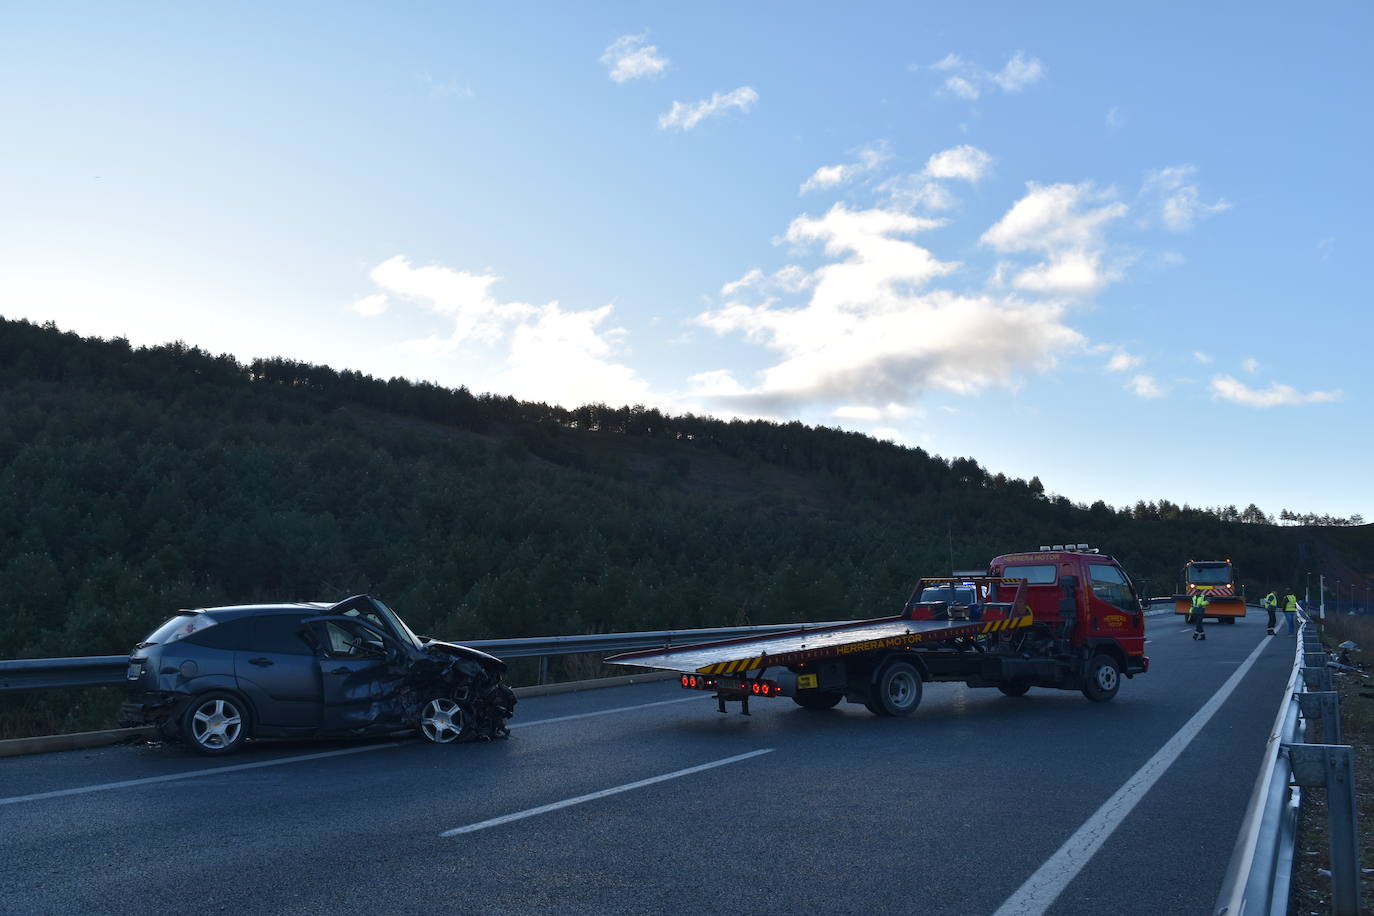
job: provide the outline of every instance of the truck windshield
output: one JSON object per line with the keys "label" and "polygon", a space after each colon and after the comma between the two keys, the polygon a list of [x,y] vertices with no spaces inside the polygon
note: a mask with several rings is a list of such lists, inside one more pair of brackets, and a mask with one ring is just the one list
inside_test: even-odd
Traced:
{"label": "truck windshield", "polygon": [[1216,565],[1193,565],[1188,567],[1187,581],[1191,584],[1200,585],[1218,585],[1229,584],[1231,581],[1230,566],[1225,564]]}

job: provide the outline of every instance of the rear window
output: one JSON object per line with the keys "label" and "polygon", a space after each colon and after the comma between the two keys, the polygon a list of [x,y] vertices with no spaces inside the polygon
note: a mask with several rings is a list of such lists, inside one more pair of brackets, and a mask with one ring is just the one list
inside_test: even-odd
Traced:
{"label": "rear window", "polygon": [[919,598],[919,603],[943,602],[960,605],[970,605],[976,602],[975,591],[971,588],[931,587],[923,589]]}
{"label": "rear window", "polygon": [[185,638],[215,625],[218,621],[206,614],[199,612],[186,612],[177,615],[169,619],[147,636],[140,646],[164,645]]}
{"label": "rear window", "polygon": [[1044,584],[1052,584],[1057,581],[1056,568],[1054,564],[1046,564],[1042,565],[1008,566],[1003,569],[1001,574],[1003,577],[1025,579],[1029,585]]}

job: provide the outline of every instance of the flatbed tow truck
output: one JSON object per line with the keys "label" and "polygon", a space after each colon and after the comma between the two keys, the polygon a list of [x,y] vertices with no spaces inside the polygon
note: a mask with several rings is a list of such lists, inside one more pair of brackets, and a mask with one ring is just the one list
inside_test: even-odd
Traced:
{"label": "flatbed tow truck", "polygon": [[712,691],[723,714],[728,702],[739,702],[747,715],[751,698],[789,697],[804,708],[823,711],[845,701],[862,704],[877,716],[907,716],[919,706],[925,681],[962,682],[971,687],[995,687],[1008,696],[1023,696],[1032,686],[1078,690],[1095,703],[1111,700],[1119,690],[1121,678],[1147,672],[1143,608],[1128,575],[1116,560],[1084,545],[1043,546],[1038,552],[998,556],[986,571],[920,579],[900,614],[840,624],[800,628],[771,635],[625,653],[606,658],[609,663],[678,672],[683,689]]}

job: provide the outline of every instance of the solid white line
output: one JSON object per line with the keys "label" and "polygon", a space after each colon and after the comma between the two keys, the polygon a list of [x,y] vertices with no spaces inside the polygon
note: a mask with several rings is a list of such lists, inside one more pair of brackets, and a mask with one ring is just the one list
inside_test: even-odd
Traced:
{"label": "solid white line", "polygon": [[996,912],[993,916],[1036,916],[1045,912],[1115,830],[1226,701],[1270,642],[1270,637],[1262,639],[1250,655],[1203,707],[1062,845]]}
{"label": "solid white line", "polygon": [[384,743],[248,763],[238,764],[121,781],[4,798],[0,798],[0,806],[25,802],[152,784],[288,764],[361,753],[400,746],[394,743]]}
{"label": "solid white line", "polygon": [[639,788],[674,779],[770,753],[774,749],[761,749],[615,787],[495,818],[442,832],[440,837],[449,837],[473,832],[607,797]]}
{"label": "solid white line", "polygon": [[525,722],[516,721],[511,723],[511,729],[522,728],[612,714],[680,703],[701,699],[701,696],[690,696],[675,699],[587,712]]}

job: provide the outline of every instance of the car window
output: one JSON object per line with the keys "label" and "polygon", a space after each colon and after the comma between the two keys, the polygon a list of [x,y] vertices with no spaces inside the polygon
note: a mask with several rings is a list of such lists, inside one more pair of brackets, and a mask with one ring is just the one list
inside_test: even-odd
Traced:
{"label": "car window", "polygon": [[243,648],[248,643],[252,618],[241,617],[221,622],[215,626],[205,628],[186,637],[183,641],[204,647],[231,651]]}
{"label": "car window", "polygon": [[350,625],[347,621],[331,621],[323,622],[326,652],[332,657],[352,657],[371,656],[385,651],[385,646],[379,638],[362,627]]}
{"label": "car window", "polygon": [[255,617],[248,645],[246,647],[249,651],[282,654],[307,655],[313,654],[311,647],[306,643],[302,635],[302,615],[266,615]]}

